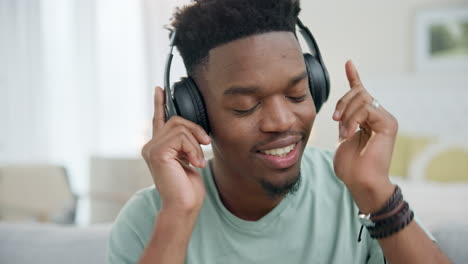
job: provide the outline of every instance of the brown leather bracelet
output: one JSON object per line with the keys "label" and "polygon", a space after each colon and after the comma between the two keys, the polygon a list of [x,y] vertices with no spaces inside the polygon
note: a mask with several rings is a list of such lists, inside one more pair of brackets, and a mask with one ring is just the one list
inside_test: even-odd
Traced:
{"label": "brown leather bracelet", "polygon": [[369,234],[373,238],[381,239],[392,235],[400,231],[410,223],[414,217],[414,213],[409,207],[408,203],[404,200],[404,205],[400,207],[400,209],[394,214],[381,220],[377,221],[375,227],[368,227]]}
{"label": "brown leather bracelet", "polygon": [[392,212],[394,213],[390,213],[385,217],[381,217],[375,220],[375,227],[378,227],[387,225],[390,223],[394,222],[395,220],[396,219],[402,215],[408,210],[409,210],[409,206],[407,202],[403,200],[401,201],[401,205]]}
{"label": "brown leather bracelet", "polygon": [[376,239],[380,239],[388,237],[400,231],[405,227],[412,221],[414,217],[414,213],[412,210],[408,210],[406,216],[399,219],[398,223],[393,225],[393,226],[394,227],[383,230],[379,233],[372,235],[371,233],[371,237]]}
{"label": "brown leather bracelet", "polygon": [[[369,214],[367,215],[371,220],[378,219],[384,217],[385,217],[390,213],[394,211],[401,203],[403,201],[403,197],[401,191],[401,190],[398,185],[395,185],[395,187],[392,196],[387,200],[385,204],[381,209],[374,213]],[[359,215],[363,214],[359,210]]]}
{"label": "brown leather bracelet", "polygon": [[376,215],[372,215],[371,218],[371,219],[373,222],[377,222],[381,220],[391,216],[395,214],[402,209],[403,206],[405,206],[405,201],[401,198],[398,202],[395,208],[394,207],[391,211],[383,213],[383,214]]}
{"label": "brown leather bracelet", "polygon": [[401,190],[398,185],[395,185],[395,187],[394,191],[392,195],[381,209],[371,215],[376,216],[383,215],[388,213],[398,206],[403,199],[403,196]]}

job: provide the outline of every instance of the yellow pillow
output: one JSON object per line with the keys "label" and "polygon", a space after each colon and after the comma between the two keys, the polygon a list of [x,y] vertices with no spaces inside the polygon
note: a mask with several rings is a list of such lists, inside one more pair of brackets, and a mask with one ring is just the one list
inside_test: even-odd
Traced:
{"label": "yellow pillow", "polygon": [[453,148],[445,151],[441,152],[434,157],[429,163],[425,170],[425,175],[426,179],[434,181],[443,182],[455,182],[468,181],[468,150],[460,148]]}
{"label": "yellow pillow", "polygon": [[404,178],[408,178],[408,168],[414,158],[424,150],[429,145],[434,142],[434,139],[430,137],[415,137],[403,134],[398,134],[395,144],[392,159],[390,170],[390,175]]}
{"label": "yellow pillow", "polygon": [[390,175],[395,176],[402,177],[406,177],[407,175],[406,171],[408,166],[407,161],[408,152],[407,147],[407,143],[408,139],[406,137],[398,135],[395,143],[390,169]]}

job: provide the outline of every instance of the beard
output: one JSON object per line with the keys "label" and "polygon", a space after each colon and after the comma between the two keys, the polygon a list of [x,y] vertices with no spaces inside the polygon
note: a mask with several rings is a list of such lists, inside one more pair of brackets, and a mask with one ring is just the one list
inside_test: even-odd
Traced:
{"label": "beard", "polygon": [[302,183],[302,177],[300,171],[299,174],[295,177],[281,184],[274,184],[270,182],[263,180],[260,182],[263,189],[271,200],[276,200],[287,195],[291,195],[296,193],[299,189]]}

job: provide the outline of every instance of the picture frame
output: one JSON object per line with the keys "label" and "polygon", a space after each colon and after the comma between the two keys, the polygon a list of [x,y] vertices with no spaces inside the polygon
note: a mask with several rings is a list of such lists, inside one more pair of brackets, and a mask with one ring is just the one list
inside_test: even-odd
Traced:
{"label": "picture frame", "polygon": [[431,8],[419,10],[416,14],[415,29],[415,48],[416,60],[415,65],[416,71],[432,71],[436,70],[445,71],[468,71],[468,5],[464,6],[437,8]]}

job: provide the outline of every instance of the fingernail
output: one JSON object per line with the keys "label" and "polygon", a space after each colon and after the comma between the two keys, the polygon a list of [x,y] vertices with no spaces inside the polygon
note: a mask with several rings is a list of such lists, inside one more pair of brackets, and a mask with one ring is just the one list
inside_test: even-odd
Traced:
{"label": "fingernail", "polygon": [[340,113],[337,109],[334,113],[334,115],[333,115],[335,119],[338,119],[340,117]]}

